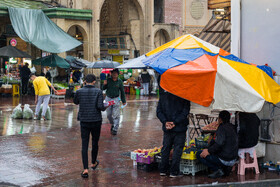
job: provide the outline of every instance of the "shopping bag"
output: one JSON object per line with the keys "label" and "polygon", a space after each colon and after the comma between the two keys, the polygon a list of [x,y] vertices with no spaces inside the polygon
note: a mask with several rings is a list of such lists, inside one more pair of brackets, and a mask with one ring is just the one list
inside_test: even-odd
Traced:
{"label": "shopping bag", "polygon": [[15,119],[22,119],[23,115],[21,105],[20,103],[18,106],[13,109],[12,116],[11,117]]}
{"label": "shopping bag", "polygon": [[33,111],[30,109],[30,105],[29,104],[25,104],[24,106],[23,113],[23,119],[32,119],[34,115]]}
{"label": "shopping bag", "polygon": [[33,73],[37,72],[36,71],[36,68],[33,66],[34,67],[30,68],[30,72]]}

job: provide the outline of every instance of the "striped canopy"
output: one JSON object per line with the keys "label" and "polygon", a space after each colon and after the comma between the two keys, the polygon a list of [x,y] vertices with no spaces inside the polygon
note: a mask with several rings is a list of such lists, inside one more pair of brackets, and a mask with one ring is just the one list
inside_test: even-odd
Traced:
{"label": "striped canopy", "polygon": [[154,69],[161,74],[161,79],[160,86],[165,90],[173,94],[201,105],[207,107],[212,104],[213,109],[221,109],[234,111],[257,112],[261,110],[265,101],[276,104],[280,101],[280,87],[273,79],[271,67],[250,64],[227,52],[192,35],[184,35],[174,40],[165,44],[146,54],[147,58],[142,62],[146,65]]}

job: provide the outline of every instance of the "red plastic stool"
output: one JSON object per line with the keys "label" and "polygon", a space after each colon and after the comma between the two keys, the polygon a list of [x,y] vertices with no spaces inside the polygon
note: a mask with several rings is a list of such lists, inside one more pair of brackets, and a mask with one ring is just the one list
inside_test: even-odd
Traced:
{"label": "red plastic stool", "polygon": [[[249,159],[250,161],[249,157],[251,156],[248,156],[244,155],[244,158],[247,158],[245,159],[239,158],[238,171],[238,175],[245,175],[245,172],[246,168],[255,168],[256,175],[257,174],[259,174],[259,168],[256,154],[256,150],[254,150],[253,157],[254,155],[253,161],[252,163],[248,163],[250,162]],[[245,153],[244,153],[242,154],[247,154]]]}

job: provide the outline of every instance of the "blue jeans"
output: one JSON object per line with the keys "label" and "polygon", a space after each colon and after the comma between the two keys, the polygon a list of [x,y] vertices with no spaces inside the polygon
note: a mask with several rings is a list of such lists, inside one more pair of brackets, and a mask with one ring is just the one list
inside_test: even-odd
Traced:
{"label": "blue jeans", "polygon": [[142,83],[144,90],[144,95],[149,95],[149,83]]}
{"label": "blue jeans", "polygon": [[209,168],[213,171],[217,171],[218,169],[222,169],[224,166],[221,162],[219,158],[217,157],[219,156],[213,155],[208,155],[208,156],[204,158],[200,157],[200,155],[202,152],[202,150],[198,150],[200,151],[197,151],[196,156],[198,160]]}

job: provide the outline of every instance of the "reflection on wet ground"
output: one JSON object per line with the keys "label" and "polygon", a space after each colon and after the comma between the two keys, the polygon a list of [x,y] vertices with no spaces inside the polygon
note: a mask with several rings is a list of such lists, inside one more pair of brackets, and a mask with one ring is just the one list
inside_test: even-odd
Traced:
{"label": "reflection on wet ground", "polygon": [[[77,106],[73,105],[71,100],[51,100],[52,120],[48,121],[20,120],[12,119],[10,117],[12,110],[19,102],[18,98],[0,98],[0,187],[2,182],[14,184],[22,186],[28,186],[32,185],[41,186],[49,185],[54,186],[125,186],[180,185],[205,184],[245,181],[254,181],[279,178],[278,173],[263,173],[256,175],[249,171],[245,178],[241,178],[234,174],[228,177],[217,180],[211,180],[207,178],[205,173],[198,173],[195,177],[191,176],[186,176],[179,179],[171,179],[167,177],[160,177],[158,172],[146,172],[137,170],[130,159],[129,152],[139,148],[151,148],[162,145],[162,134],[161,125],[156,116],[157,97],[142,97],[128,96],[128,105],[123,109],[121,117],[121,123],[118,135],[113,137],[110,133],[110,126],[106,118],[106,112],[103,113],[103,124],[100,141],[99,154],[100,165],[96,171],[90,171],[90,175],[89,179],[82,179],[79,174],[82,170],[80,130],[79,125],[76,119],[77,115]],[[192,113],[210,113],[210,110],[194,105],[192,105]],[[30,104],[34,111],[34,99],[31,97],[25,97],[20,100],[22,104]]]}

